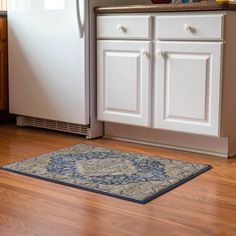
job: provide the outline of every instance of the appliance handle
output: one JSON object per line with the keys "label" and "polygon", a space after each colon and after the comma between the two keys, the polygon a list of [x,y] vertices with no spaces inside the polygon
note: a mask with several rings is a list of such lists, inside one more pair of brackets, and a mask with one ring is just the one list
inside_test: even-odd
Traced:
{"label": "appliance handle", "polygon": [[[84,26],[85,10],[85,4],[83,7],[84,9],[82,9],[81,3],[80,5],[80,0],[76,0],[76,4],[77,18],[79,30],[80,38],[83,38],[84,34]],[[83,16],[83,21],[82,18],[82,14]],[[83,14],[82,12],[83,10]]]}

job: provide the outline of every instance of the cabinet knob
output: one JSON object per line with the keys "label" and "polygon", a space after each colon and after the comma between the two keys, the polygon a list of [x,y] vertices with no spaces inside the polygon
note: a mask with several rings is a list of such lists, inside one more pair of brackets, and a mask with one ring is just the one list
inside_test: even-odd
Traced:
{"label": "cabinet knob", "polygon": [[117,27],[118,30],[124,32],[128,31],[127,30],[125,27],[120,24],[118,24]]}
{"label": "cabinet knob", "polygon": [[149,52],[144,49],[141,51],[141,53],[142,55],[148,57],[149,57]]}
{"label": "cabinet knob", "polygon": [[192,29],[192,27],[190,25],[186,24],[184,26],[184,30],[187,31],[191,31]]}
{"label": "cabinet knob", "polygon": [[161,50],[157,50],[157,55],[164,57],[165,57],[166,53],[165,52]]}

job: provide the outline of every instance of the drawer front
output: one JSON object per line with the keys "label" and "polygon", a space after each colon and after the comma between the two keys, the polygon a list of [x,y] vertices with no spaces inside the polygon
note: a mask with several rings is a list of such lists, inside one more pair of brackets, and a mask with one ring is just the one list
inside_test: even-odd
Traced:
{"label": "drawer front", "polygon": [[198,15],[166,16],[160,16],[156,17],[156,38],[160,40],[218,40],[223,40],[223,24],[224,14],[215,14],[213,15]]}
{"label": "drawer front", "polygon": [[100,39],[151,39],[151,21],[152,17],[150,16],[120,16],[116,15],[118,16],[98,16],[97,19],[97,37]]}

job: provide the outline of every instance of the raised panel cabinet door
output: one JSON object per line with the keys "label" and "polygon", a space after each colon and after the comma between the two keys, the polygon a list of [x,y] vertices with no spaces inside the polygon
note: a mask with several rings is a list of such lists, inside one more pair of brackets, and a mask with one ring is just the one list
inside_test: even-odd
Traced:
{"label": "raised panel cabinet door", "polygon": [[149,127],[150,123],[150,117],[149,113],[150,107],[150,78],[151,42],[121,41],[117,41],[113,40],[109,41],[103,40],[98,40],[98,69],[98,120]]}
{"label": "raised panel cabinet door", "polygon": [[155,91],[154,108],[155,112],[154,123],[154,127],[160,129],[215,136],[220,136],[220,103],[221,73],[222,43],[218,42],[211,42],[207,43],[201,42],[159,42],[156,44]]}
{"label": "raised panel cabinet door", "polygon": [[8,75],[7,70],[8,72],[7,66],[7,43],[5,42],[0,42],[0,110],[4,110],[8,109]]}

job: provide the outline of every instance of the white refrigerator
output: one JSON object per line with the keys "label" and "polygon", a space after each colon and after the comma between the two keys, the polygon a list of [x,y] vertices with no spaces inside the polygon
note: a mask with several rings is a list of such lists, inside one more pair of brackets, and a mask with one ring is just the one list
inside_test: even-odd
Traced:
{"label": "white refrigerator", "polygon": [[147,3],[147,0],[44,0],[8,0],[8,26],[9,80],[9,99],[10,113],[18,115],[17,124],[21,126],[33,126],[64,131],[86,135],[89,139],[103,135],[102,123],[96,120],[96,51],[95,22],[94,7],[98,6],[136,3]]}

